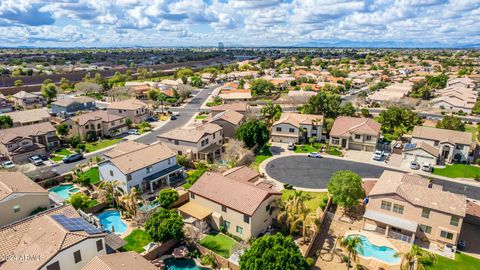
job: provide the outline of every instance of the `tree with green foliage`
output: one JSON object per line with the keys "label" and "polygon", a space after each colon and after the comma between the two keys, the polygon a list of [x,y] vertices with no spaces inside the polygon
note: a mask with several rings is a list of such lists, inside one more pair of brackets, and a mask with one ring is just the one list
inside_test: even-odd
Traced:
{"label": "tree with green foliage", "polygon": [[453,130],[460,131],[465,131],[465,126],[460,117],[445,115],[442,120],[437,123],[436,126],[437,128]]}
{"label": "tree with green foliage", "polygon": [[336,118],[339,114],[341,101],[341,97],[337,94],[330,93],[330,92],[321,91],[316,95],[311,97],[307,103],[301,109],[302,113],[309,114],[322,114],[328,118]]}
{"label": "tree with green foliage", "polygon": [[363,243],[359,236],[351,236],[349,237],[344,237],[340,238],[340,246],[343,247],[348,255],[347,266],[347,270],[350,269],[351,259],[355,261],[357,261],[359,252],[356,250],[363,250],[363,246],[362,248]]}
{"label": "tree with green foliage", "polygon": [[12,128],[11,127],[13,126],[13,122],[12,118],[8,115],[0,115],[0,129]]}
{"label": "tree with green foliage", "polygon": [[126,124],[128,128],[131,128],[133,123],[131,119],[130,118],[126,118],[125,120],[125,124]]}
{"label": "tree with green foliage", "polygon": [[157,97],[157,100],[160,104],[161,108],[161,112],[163,115],[164,111],[164,104],[167,99],[168,98],[166,94],[162,92],[160,92]]}
{"label": "tree with green foliage", "polygon": [[371,117],[371,115],[368,109],[366,108],[362,108],[360,112],[363,117],[367,118]]}
{"label": "tree with green foliage", "polygon": [[42,96],[44,96],[48,103],[52,103],[51,102],[57,95],[57,86],[53,83],[47,83],[49,84],[44,84],[42,85],[41,90]]}
{"label": "tree with green foliage", "polygon": [[202,80],[200,76],[192,76],[191,79],[191,84],[194,88],[195,87],[199,88],[203,86],[203,84]]}
{"label": "tree with green foliage", "polygon": [[480,100],[477,100],[475,103],[473,108],[472,109],[472,114],[476,114],[476,115],[480,114]]}
{"label": "tree with green foliage", "polygon": [[412,89],[409,95],[410,97],[419,98],[426,100],[432,98],[432,91],[436,89],[438,89],[445,88],[448,80],[448,76],[445,74],[441,74],[437,76],[427,76],[424,78],[426,79],[416,83],[412,86]]}
{"label": "tree with green foliage", "polygon": [[72,147],[73,148],[77,148],[77,147],[81,142],[81,140],[79,136],[77,135],[78,136],[73,136],[70,140],[70,144]]}
{"label": "tree with green foliage", "polygon": [[160,208],[157,212],[153,213],[145,223],[145,230],[149,235],[155,242],[165,242],[171,239],[175,239],[180,240],[183,236],[183,225],[184,225],[182,217],[177,211],[173,209],[171,210]]}
{"label": "tree with green foliage", "polygon": [[149,99],[155,101],[156,101],[159,93],[159,91],[155,89],[150,89],[147,93],[148,100]]}
{"label": "tree with green foliage", "polygon": [[362,185],[362,178],[357,174],[351,171],[346,170],[344,171],[338,171],[333,174],[330,179],[328,185],[328,193],[333,197],[333,202],[339,205],[343,206],[347,208],[357,205],[360,199],[365,195]]}
{"label": "tree with green foliage", "polygon": [[90,199],[88,195],[81,193],[78,193],[71,195],[67,202],[72,205],[75,209],[79,209],[83,210],[88,208],[90,203]]}
{"label": "tree with green foliage", "polygon": [[393,106],[385,110],[380,113],[378,121],[381,125],[381,130],[384,135],[385,139],[390,140],[397,139],[405,133],[413,129],[413,127],[422,123],[421,118],[414,112],[410,109]]}
{"label": "tree with green foliage", "polygon": [[302,255],[298,247],[291,236],[286,237],[278,233],[274,235],[266,235],[257,239],[252,242],[250,247],[240,256],[240,269],[245,270],[255,270],[259,269],[278,270],[305,270],[310,269],[305,259]]}
{"label": "tree with green foliage", "polygon": [[169,209],[174,202],[179,198],[179,195],[177,191],[171,188],[166,188],[168,189],[162,189],[159,193],[157,198],[156,199],[160,206],[164,208]]}
{"label": "tree with green foliage", "polygon": [[344,106],[340,107],[340,115],[345,116],[354,116],[356,114],[356,110],[352,103],[351,102],[347,102]]}
{"label": "tree with green foliage", "polygon": [[411,250],[403,255],[403,258],[401,266],[401,270],[425,270],[426,265],[430,266],[437,260],[436,255],[425,250],[424,250],[416,245],[412,245]]}
{"label": "tree with green foliage", "polygon": [[15,80],[14,85],[16,87],[20,87],[24,85],[23,81],[21,80]]}
{"label": "tree with green foliage", "polygon": [[252,147],[256,144],[260,145],[260,146],[264,144],[268,141],[269,137],[269,132],[264,122],[254,119],[252,119],[245,122],[237,129],[236,134],[236,138],[244,142],[247,147]]}
{"label": "tree with green foliage", "polygon": [[62,124],[58,124],[56,127],[57,134],[63,137],[67,135],[68,135],[69,131],[68,125],[65,123],[60,123]]}
{"label": "tree with green foliage", "polygon": [[282,109],[281,109],[280,105],[276,104],[274,105],[270,100],[260,111],[260,112],[266,121],[267,123],[271,124],[279,119],[282,113]]}
{"label": "tree with green foliage", "polygon": [[59,87],[63,90],[68,90],[66,89],[72,88],[72,86],[71,82],[67,79],[63,77],[62,77],[60,81]]}
{"label": "tree with green foliage", "polygon": [[264,79],[255,79],[250,82],[250,89],[252,90],[252,94],[255,95],[261,95],[267,93],[271,94],[270,93],[274,90],[275,90],[275,87],[272,82],[268,81]]}
{"label": "tree with green foliage", "polygon": [[192,69],[188,68],[179,68],[175,74],[175,78],[177,78],[190,77],[194,75],[194,73]]}

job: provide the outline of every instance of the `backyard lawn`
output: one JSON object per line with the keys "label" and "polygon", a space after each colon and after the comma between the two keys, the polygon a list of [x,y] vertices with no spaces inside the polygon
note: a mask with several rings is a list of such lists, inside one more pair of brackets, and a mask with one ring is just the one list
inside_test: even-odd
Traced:
{"label": "backyard lawn", "polygon": [[448,259],[442,256],[437,256],[437,260],[434,264],[430,266],[426,266],[426,270],[445,270],[456,269],[469,270],[480,269],[480,260],[470,256],[461,253],[457,253],[455,260]]}
{"label": "backyard lawn", "polygon": [[222,233],[218,233],[216,234],[210,234],[203,238],[199,243],[203,246],[211,250],[225,258],[229,258],[235,245],[237,244],[237,242],[228,236]]}
{"label": "backyard lawn", "polygon": [[447,164],[445,168],[435,168],[432,173],[436,175],[438,175],[453,178],[475,178],[476,176],[480,177],[480,167],[476,166],[469,165],[463,164],[454,164],[452,165],[448,165]]}
{"label": "backyard lawn", "polygon": [[269,144],[265,144],[259,152],[256,157],[254,162],[250,166],[258,171],[258,168],[261,163],[272,156],[272,154],[269,149],[271,145]]}
{"label": "backyard lawn", "polygon": [[90,180],[90,184],[95,184],[99,182],[100,180],[99,176],[98,167],[93,167],[91,168],[85,172],[85,174]]}
{"label": "backyard lawn", "polygon": [[[306,206],[307,206],[311,209],[313,213],[316,213],[316,210],[320,205],[323,202],[324,198],[327,198],[327,193],[325,192],[310,192],[302,191],[303,193],[308,195],[311,198],[309,200],[305,201]],[[291,196],[293,196],[296,190],[289,189],[286,189],[282,190],[282,201],[286,201]]]}
{"label": "backyard lawn", "polygon": [[144,230],[140,229],[135,229],[127,236],[123,239],[128,243],[122,248],[126,251],[134,251],[138,253],[140,253],[144,251],[143,247],[152,242],[152,240],[148,234]]}
{"label": "backyard lawn", "polygon": [[94,142],[84,144],[86,145],[86,151],[89,152],[93,152],[97,150],[105,148],[116,144],[122,141],[124,139],[120,138],[116,138],[118,139],[104,139]]}
{"label": "backyard lawn", "polygon": [[478,131],[477,127],[474,125],[465,125],[465,132],[468,132],[472,134],[472,141],[475,142],[476,142],[478,137],[477,138]]}

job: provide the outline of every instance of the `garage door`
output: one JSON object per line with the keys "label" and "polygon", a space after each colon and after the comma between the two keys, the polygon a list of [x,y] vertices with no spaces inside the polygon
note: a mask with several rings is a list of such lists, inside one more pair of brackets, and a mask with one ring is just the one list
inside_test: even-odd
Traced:
{"label": "garage door", "polygon": [[412,153],[406,153],[405,156],[406,159],[411,162],[412,161],[416,161],[421,164],[424,163],[428,163],[433,165],[436,164],[435,158],[431,157],[424,156],[420,155],[410,154]]}
{"label": "garage door", "polygon": [[373,152],[375,149],[375,147],[373,146],[366,146],[365,149],[367,151]]}
{"label": "garage door", "polygon": [[287,143],[291,143],[289,142],[296,143],[296,139],[294,138],[289,137],[273,136],[271,139],[272,142]]}
{"label": "garage door", "polygon": [[364,148],[364,146],[359,144],[354,144],[350,143],[349,145],[349,149],[354,150],[363,150]]}

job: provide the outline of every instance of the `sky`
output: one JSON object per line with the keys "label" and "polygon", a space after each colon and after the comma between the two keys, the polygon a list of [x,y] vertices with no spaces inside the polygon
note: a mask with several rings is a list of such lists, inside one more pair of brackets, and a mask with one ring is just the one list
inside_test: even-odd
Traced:
{"label": "sky", "polygon": [[434,47],[455,47],[480,46],[480,0],[372,0],[360,1],[338,0],[59,0],[55,1],[41,0],[0,0],[0,46],[76,47],[121,46],[214,46],[221,41],[227,46],[294,46],[303,45],[326,46]]}

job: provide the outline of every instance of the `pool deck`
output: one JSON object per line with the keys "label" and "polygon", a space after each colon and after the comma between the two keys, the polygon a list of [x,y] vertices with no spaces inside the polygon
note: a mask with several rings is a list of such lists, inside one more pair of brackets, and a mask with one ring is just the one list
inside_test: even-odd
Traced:
{"label": "pool deck", "polygon": [[351,235],[362,235],[366,237],[373,245],[380,246],[378,247],[383,246],[388,247],[398,252],[398,249],[386,238],[376,233],[366,231],[362,230],[350,230],[352,231],[347,231],[343,236],[347,237]]}

